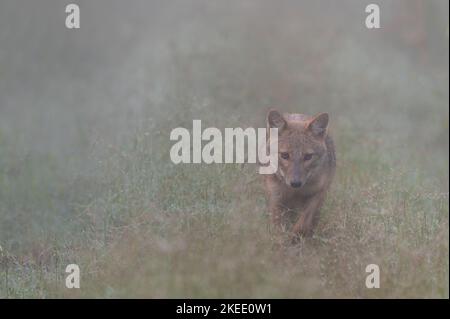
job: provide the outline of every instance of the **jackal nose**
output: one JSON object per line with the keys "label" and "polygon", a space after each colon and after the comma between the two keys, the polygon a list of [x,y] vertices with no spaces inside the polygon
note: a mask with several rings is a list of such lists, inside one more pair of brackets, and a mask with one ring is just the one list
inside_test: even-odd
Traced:
{"label": "jackal nose", "polygon": [[291,182],[291,186],[294,188],[298,188],[302,186],[302,182],[298,181],[294,182]]}

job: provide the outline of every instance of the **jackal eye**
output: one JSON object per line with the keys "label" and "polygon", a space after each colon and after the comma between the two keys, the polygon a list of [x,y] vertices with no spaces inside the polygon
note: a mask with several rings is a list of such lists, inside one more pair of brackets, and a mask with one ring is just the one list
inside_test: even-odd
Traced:
{"label": "jackal eye", "polygon": [[289,153],[285,152],[281,152],[280,154],[281,158],[286,160],[289,159]]}
{"label": "jackal eye", "polygon": [[304,160],[307,161],[311,160],[313,156],[313,154],[305,154],[304,156]]}

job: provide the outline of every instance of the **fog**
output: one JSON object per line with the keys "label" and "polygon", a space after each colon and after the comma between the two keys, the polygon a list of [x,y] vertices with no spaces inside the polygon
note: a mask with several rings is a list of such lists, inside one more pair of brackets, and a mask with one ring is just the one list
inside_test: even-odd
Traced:
{"label": "fog", "polygon": [[[0,0],[0,247],[14,258],[13,288],[0,289],[0,295],[62,296],[47,287],[45,276],[31,286],[24,278],[43,270],[35,265],[52,265],[50,253],[64,246],[56,255],[59,259],[70,258],[95,269],[91,261],[104,258],[129,261],[127,282],[115,282],[116,296],[124,297],[129,293],[148,297],[147,290],[135,290],[142,282],[135,278],[136,255],[128,256],[129,247],[105,252],[109,246],[122,244],[122,230],[129,225],[141,225],[141,217],[157,219],[136,230],[140,240],[129,242],[150,254],[143,256],[156,296],[234,296],[230,291],[246,292],[248,296],[296,297],[304,286],[308,299],[311,293],[301,280],[286,279],[278,273],[296,276],[296,268],[272,263],[271,251],[252,246],[270,239],[260,218],[265,210],[255,170],[240,171],[235,167],[176,166],[169,161],[170,131],[177,127],[191,128],[193,119],[202,120],[203,127],[265,127],[265,114],[270,107],[289,112],[312,114],[328,111],[337,154],[337,178],[325,214],[321,236],[328,236],[309,257],[292,257],[292,264],[301,265],[304,277],[327,283],[331,296],[342,296],[336,286],[351,297],[368,296],[359,289],[350,270],[364,269],[363,261],[369,260],[377,251],[387,252],[381,260],[394,261],[385,267],[393,279],[389,297],[448,296],[448,265],[441,262],[448,259],[449,99],[449,3],[445,0],[407,0],[233,1],[187,0],[160,1],[76,0],[80,8],[80,29],[66,29],[65,0]],[[163,262],[168,254],[193,273],[175,273],[169,277],[178,278],[170,291],[162,274],[170,267]],[[381,29],[367,29],[365,7],[370,3],[379,4]],[[178,241],[192,243],[199,255],[194,262],[177,250]],[[266,260],[268,281],[252,280],[257,260]],[[104,282],[91,280],[90,296],[105,296]],[[217,272],[208,272],[196,261],[206,259],[218,263]],[[221,282],[229,273],[224,267],[228,265],[245,280]],[[179,219],[190,225],[193,218],[200,231],[179,229]],[[419,271],[410,252],[421,256],[429,252]],[[217,256],[204,244],[211,240],[225,255]],[[198,277],[197,270],[206,278],[198,290],[191,280]],[[109,280],[118,280],[114,261]],[[247,254],[226,255],[239,247]],[[168,214],[181,214],[175,223]],[[232,222],[222,224],[222,215]],[[398,214],[401,199],[403,216]],[[394,265],[405,265],[400,272]],[[31,259],[35,268],[27,268]]]}
{"label": "fog", "polygon": [[[94,132],[116,138],[131,127],[145,114],[153,118],[165,117],[182,109],[193,109],[203,103],[210,103],[210,108],[226,109],[247,119],[253,126],[262,121],[252,111],[275,105],[281,108],[300,111],[341,109],[343,114],[349,112],[397,112],[401,107],[408,111],[408,105],[386,105],[386,95],[414,95],[421,87],[446,85],[448,78],[448,3],[444,1],[379,1],[381,12],[381,30],[367,30],[364,23],[366,1],[280,1],[234,1],[225,3],[217,1],[79,1],[81,12],[81,29],[65,29],[65,4],[59,1],[3,1],[0,5],[0,93],[1,128],[4,135],[11,131],[29,148],[54,152],[73,152],[83,136],[91,136]],[[413,129],[403,122],[402,127],[392,127],[399,135]],[[416,98],[401,97],[407,103],[418,103]],[[418,94],[428,104],[436,103],[431,98]],[[441,109],[441,116],[448,112],[444,105]],[[379,87],[371,87],[372,79]]]}

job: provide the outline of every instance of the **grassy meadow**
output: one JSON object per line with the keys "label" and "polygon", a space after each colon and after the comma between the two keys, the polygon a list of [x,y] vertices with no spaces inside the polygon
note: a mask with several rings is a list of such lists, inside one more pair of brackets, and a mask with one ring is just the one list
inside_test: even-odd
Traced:
{"label": "grassy meadow", "polygon": [[[407,5],[408,1],[380,1],[383,28],[371,31],[364,27],[365,1],[250,1],[246,2],[176,1],[80,1],[81,29],[69,30],[64,27],[64,6],[56,0],[23,1],[6,0],[0,4],[0,298],[426,298],[449,298],[449,140],[448,1],[414,1],[419,6]],[[173,164],[170,160],[170,131],[177,127],[192,128],[192,119],[201,119],[203,127],[265,127],[265,113],[270,106],[284,111],[311,114],[328,111],[337,154],[337,172],[314,237],[300,242],[297,246],[280,248],[269,223],[262,179],[254,164]],[[65,265],[77,263],[81,270],[81,289],[65,288]],[[367,264],[378,264],[381,272],[381,288],[366,289]],[[421,16],[422,28],[407,25]]]}

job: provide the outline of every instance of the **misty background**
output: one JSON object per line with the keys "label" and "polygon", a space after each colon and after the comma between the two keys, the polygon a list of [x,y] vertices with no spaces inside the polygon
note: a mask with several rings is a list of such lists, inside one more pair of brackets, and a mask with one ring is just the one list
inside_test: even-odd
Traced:
{"label": "misty background", "polygon": [[[65,2],[48,0],[32,1],[3,1],[0,6],[0,84],[1,130],[7,136],[11,130],[20,132],[15,142],[30,150],[68,154],[79,151],[80,143],[88,142],[96,133],[114,140],[144,119],[171,116],[202,104],[207,106],[191,113],[201,119],[201,113],[226,108],[228,115],[243,117],[253,125],[261,125],[262,113],[259,117],[253,112],[273,106],[300,112],[340,110],[345,115],[349,112],[364,113],[360,125],[401,142],[406,142],[408,138],[421,139],[424,145],[432,138],[406,120],[399,128],[395,117],[422,117],[444,122],[448,111],[445,88],[448,82],[448,2],[441,1],[377,1],[381,9],[381,30],[367,30],[365,25],[367,1],[235,1],[224,3],[217,1],[77,1],[81,10],[81,29],[65,29]],[[438,101],[431,95],[440,90],[442,95]],[[338,112],[332,116],[341,120]],[[352,122],[352,118],[343,119]]]}

